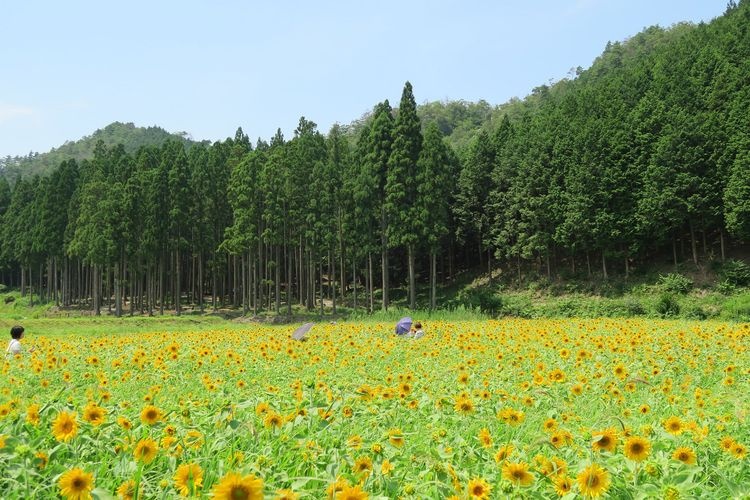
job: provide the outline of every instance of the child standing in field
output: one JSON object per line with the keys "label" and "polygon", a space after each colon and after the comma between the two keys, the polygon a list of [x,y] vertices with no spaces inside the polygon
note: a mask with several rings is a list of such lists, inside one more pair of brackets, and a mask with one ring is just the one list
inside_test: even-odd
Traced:
{"label": "child standing in field", "polygon": [[[20,341],[24,336],[24,329],[21,325],[17,325],[11,328],[11,340],[6,350],[6,357],[11,357],[17,355],[23,354],[25,351]],[[29,352],[33,352],[34,348],[30,348]]]}

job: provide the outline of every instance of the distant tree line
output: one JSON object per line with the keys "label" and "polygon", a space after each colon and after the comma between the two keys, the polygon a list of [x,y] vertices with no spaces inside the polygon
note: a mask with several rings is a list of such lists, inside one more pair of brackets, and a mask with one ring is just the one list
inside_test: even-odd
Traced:
{"label": "distant tree line", "polygon": [[[290,312],[294,304],[323,309],[324,303],[369,309],[388,308],[392,290],[406,288],[408,305],[415,308],[417,283],[428,284],[429,298],[422,306],[437,307],[437,283],[478,264],[490,270],[502,266],[521,277],[524,272],[601,274],[630,273],[632,266],[668,252],[673,261],[724,258],[728,242],[750,239],[750,4],[744,0],[708,24],[650,28],[623,43],[611,43],[591,67],[553,85],[537,87],[528,98],[504,107],[501,118],[484,104],[476,108],[489,119],[455,152],[443,135],[455,128],[445,114],[458,108],[432,106],[419,117],[411,85],[407,81],[397,110],[384,100],[354,129],[335,126],[324,136],[313,122],[302,117],[292,139],[286,140],[281,133],[253,145],[240,128],[233,138],[208,145],[169,140],[159,147],[145,146],[130,155],[123,146],[97,145],[91,160],[64,160],[50,176],[18,179],[12,187],[0,178],[0,280],[62,304],[112,308],[116,314],[229,306],[249,311]],[[472,130],[471,119],[463,116],[461,130]]]}

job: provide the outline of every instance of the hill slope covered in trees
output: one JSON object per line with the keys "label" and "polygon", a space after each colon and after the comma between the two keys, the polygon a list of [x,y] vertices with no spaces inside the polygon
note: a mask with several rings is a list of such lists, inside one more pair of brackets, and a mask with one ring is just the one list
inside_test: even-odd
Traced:
{"label": "hill slope covered in trees", "polygon": [[[28,284],[65,304],[81,302],[98,309],[103,297],[113,296],[118,314],[127,298],[131,308],[150,311],[190,303],[232,304],[246,310],[290,310],[294,303],[310,308],[341,304],[371,309],[389,307],[392,289],[408,289],[406,304],[436,307],[436,283],[450,281],[458,271],[482,266],[522,277],[526,275],[623,277],[659,257],[696,266],[724,259],[731,247],[750,238],[750,31],[750,2],[744,0],[710,23],[649,28],[626,41],[609,44],[590,69],[579,69],[573,78],[535,88],[527,98],[499,106],[440,103],[417,107],[412,87],[407,81],[397,110],[386,100],[349,128],[336,125],[325,135],[303,116],[291,140],[280,134],[253,145],[241,129],[229,140],[185,148],[183,141],[169,140],[160,147],[142,147],[134,153],[99,142],[90,160],[66,160],[49,177],[21,180],[11,189],[0,182],[0,214],[4,212],[0,259],[6,282]],[[415,287],[429,287],[429,299],[417,305]]]}
{"label": "hill slope covered in trees", "polygon": [[71,159],[78,161],[93,158],[96,143],[101,140],[105,146],[123,145],[126,152],[133,154],[142,146],[160,146],[169,139],[177,139],[189,147],[193,142],[186,133],[170,133],[159,127],[138,127],[131,123],[113,122],[102,129],[98,129],[92,134],[75,141],[69,141],[59,147],[45,153],[31,153],[24,157],[10,157],[0,158],[0,173],[12,182],[19,176],[48,175],[64,161]]}

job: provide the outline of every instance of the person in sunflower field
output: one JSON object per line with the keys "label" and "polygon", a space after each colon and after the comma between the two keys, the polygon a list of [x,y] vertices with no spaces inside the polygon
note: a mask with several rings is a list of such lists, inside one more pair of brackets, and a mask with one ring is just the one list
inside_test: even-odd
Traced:
{"label": "person in sunflower field", "polygon": [[[11,336],[11,339],[6,350],[6,358],[9,358],[13,356],[22,354],[27,351],[23,347],[20,341],[24,336],[25,329],[21,325],[17,325],[12,327],[10,332]],[[33,347],[27,352],[33,352],[34,348]]]}
{"label": "person in sunflower field", "polygon": [[409,333],[407,334],[407,338],[418,339],[422,338],[425,334],[421,322],[416,322],[412,327]]}

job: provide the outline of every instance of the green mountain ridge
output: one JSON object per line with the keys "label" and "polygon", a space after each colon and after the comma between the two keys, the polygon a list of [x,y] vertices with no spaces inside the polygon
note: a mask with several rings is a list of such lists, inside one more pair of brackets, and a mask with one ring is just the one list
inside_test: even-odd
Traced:
{"label": "green mountain ridge", "polygon": [[100,140],[107,146],[122,144],[127,152],[131,154],[136,152],[141,146],[160,146],[170,139],[180,140],[188,148],[198,142],[193,140],[187,132],[171,133],[158,126],[140,127],[131,122],[125,123],[116,121],[86,136],[74,141],[67,141],[62,145],[45,153],[31,153],[26,156],[21,156],[0,158],[0,174],[13,183],[20,175],[25,177],[37,175],[46,176],[59,166],[61,162],[71,159],[78,161],[93,158],[96,145]]}

